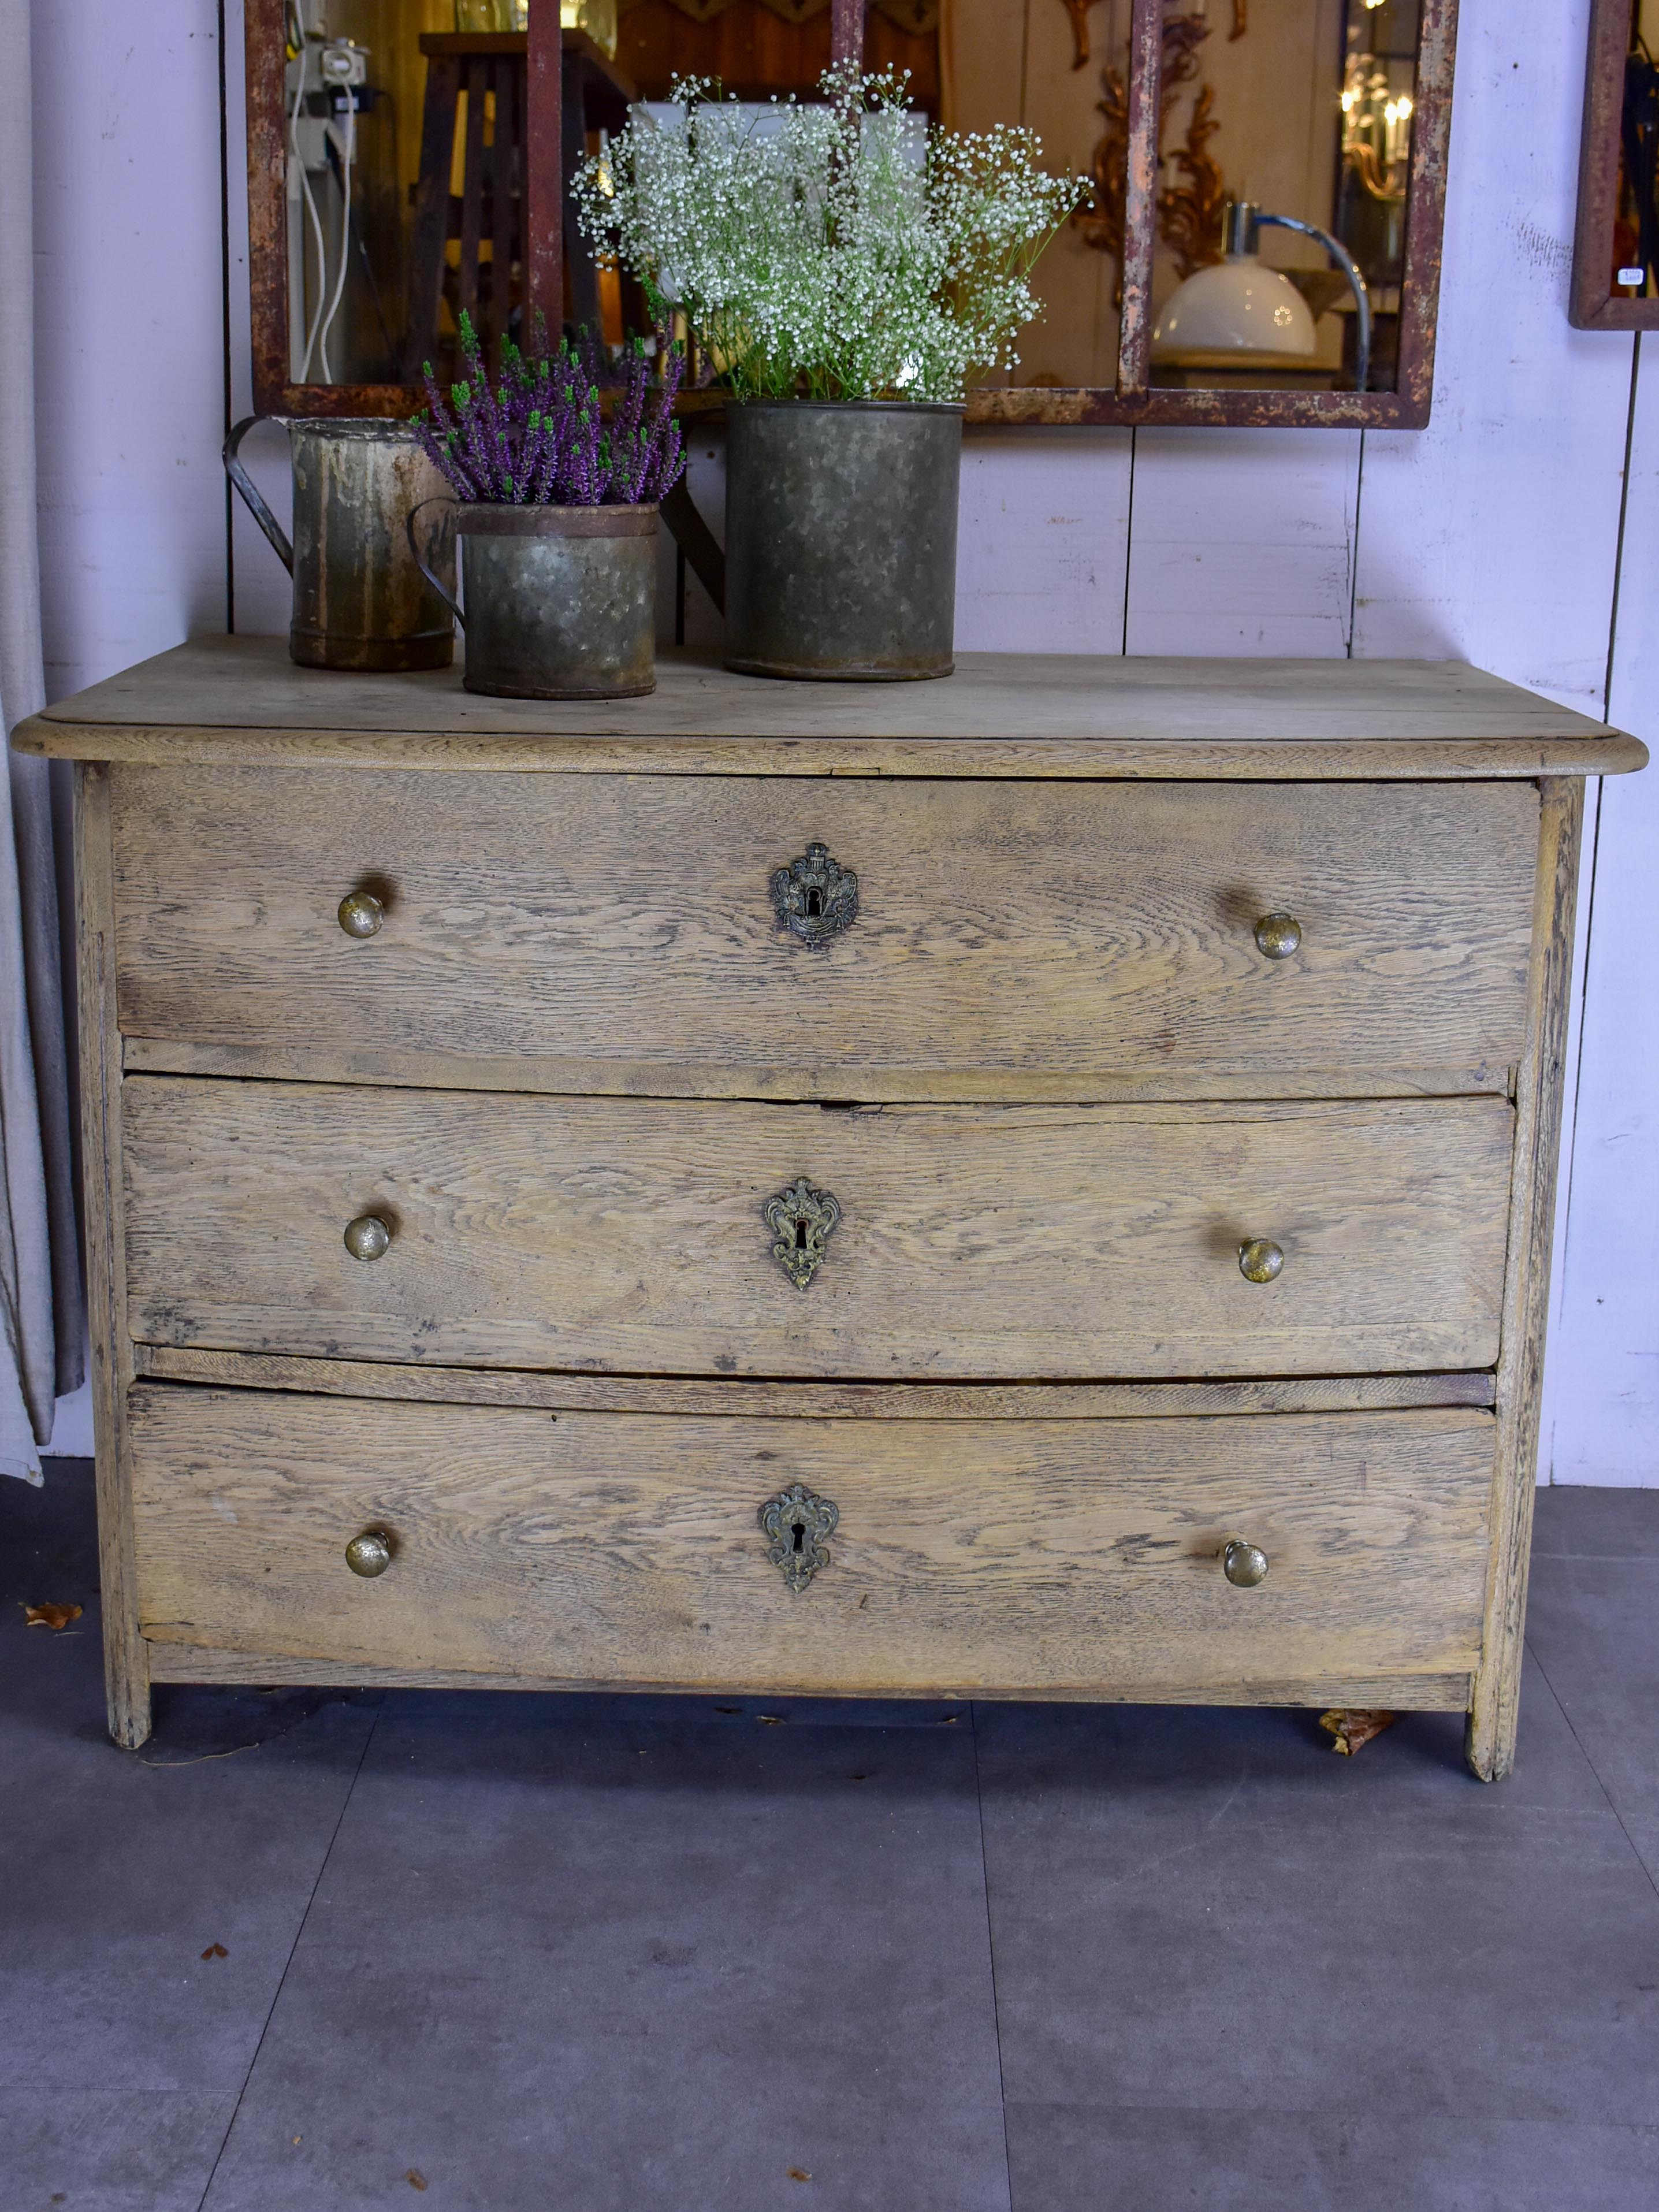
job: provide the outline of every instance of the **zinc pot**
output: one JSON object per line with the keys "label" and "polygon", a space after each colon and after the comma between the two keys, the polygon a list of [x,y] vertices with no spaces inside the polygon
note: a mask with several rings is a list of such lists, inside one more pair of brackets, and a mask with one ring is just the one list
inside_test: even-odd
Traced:
{"label": "zinc pot", "polygon": [[466,632],[465,689],[486,695],[552,699],[591,699],[641,696],[655,689],[655,597],[658,511],[654,505],[570,507],[477,503],[456,507],[453,529],[461,543],[465,606],[453,609]]}
{"label": "zinc pot", "polygon": [[453,540],[447,528],[428,548],[438,583],[427,581],[408,544],[406,523],[417,505],[445,491],[444,479],[428,459],[407,423],[390,419],[288,419],[293,471],[293,539],[291,543],[237,457],[246,432],[264,418],[255,416],[237,423],[224,443],[226,470],[294,580],[289,653],[296,664],[341,671],[390,672],[446,668],[453,659]]}
{"label": "zinc pot", "polygon": [[946,676],[951,672],[963,407],[926,402],[751,402],[727,409],[726,590],[726,665],[739,672],[780,678],[854,680],[902,680]]}

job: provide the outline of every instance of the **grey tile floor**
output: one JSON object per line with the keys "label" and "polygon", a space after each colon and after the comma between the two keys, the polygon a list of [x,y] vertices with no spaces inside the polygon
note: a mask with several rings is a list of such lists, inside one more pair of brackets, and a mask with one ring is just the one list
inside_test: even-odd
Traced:
{"label": "grey tile floor", "polygon": [[[0,2212],[349,2212],[418,2203],[457,2212],[1653,2212],[1659,2188],[1659,1494],[1555,1490],[1540,1498],[1521,1760],[1510,1782],[1485,1789],[1465,1776],[1455,1718],[1418,1716],[1344,1761],[1303,1713],[427,1694],[160,1692],[156,1735],[140,1754],[117,1753],[102,1730],[89,1470],[58,1462],[44,1493],[0,1486]],[[46,1600],[87,1606],[72,1630],[25,1629],[21,1606]]]}

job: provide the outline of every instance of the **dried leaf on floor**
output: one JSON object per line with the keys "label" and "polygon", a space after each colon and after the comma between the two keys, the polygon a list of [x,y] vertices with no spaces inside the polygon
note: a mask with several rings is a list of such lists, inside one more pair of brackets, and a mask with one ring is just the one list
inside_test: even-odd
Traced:
{"label": "dried leaf on floor", "polygon": [[797,2182],[810,2182],[812,2177],[809,2172],[796,2166],[791,2166],[786,2169],[787,2177]]}
{"label": "dried leaf on floor", "polygon": [[258,1744],[249,1744],[232,1747],[224,1751],[202,1754],[197,1757],[183,1759],[143,1759],[138,1762],[148,1766],[162,1768],[186,1766],[237,1755],[242,1752],[259,1747]]}
{"label": "dried leaf on floor", "polygon": [[204,1960],[225,1958],[228,1956],[228,1949],[221,1943],[216,1942],[209,1946],[200,1955]]}
{"label": "dried leaf on floor", "polygon": [[1334,1751],[1340,1754],[1353,1755],[1364,1744],[1395,1723],[1399,1717],[1395,1711],[1376,1709],[1332,1709],[1321,1716],[1320,1725],[1333,1735]]}
{"label": "dried leaf on floor", "polygon": [[407,2171],[404,2178],[410,2186],[417,2191],[423,2191],[427,2190],[428,2185],[425,2177],[416,2169],[411,2168]]}
{"label": "dried leaf on floor", "polygon": [[45,1627],[54,1632],[60,1631],[82,1617],[83,1608],[78,1604],[45,1603],[38,1605],[23,1605],[27,1626]]}

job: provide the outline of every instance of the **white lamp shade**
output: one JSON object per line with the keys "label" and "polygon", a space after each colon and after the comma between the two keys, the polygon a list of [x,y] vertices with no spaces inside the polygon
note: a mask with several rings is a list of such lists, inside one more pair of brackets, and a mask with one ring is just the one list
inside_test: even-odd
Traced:
{"label": "white lamp shade", "polygon": [[1154,328],[1152,347],[1154,359],[1174,360],[1190,355],[1242,354],[1260,356],[1311,357],[1316,350],[1315,320],[1305,301],[1289,279],[1251,254],[1231,256],[1220,264],[1202,268],[1183,282],[1168,301]]}

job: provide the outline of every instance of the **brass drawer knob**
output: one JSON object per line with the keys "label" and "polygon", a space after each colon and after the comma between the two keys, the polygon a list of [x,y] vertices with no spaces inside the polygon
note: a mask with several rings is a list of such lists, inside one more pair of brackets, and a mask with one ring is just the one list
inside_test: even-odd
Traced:
{"label": "brass drawer knob", "polygon": [[805,854],[773,873],[769,884],[775,910],[781,925],[810,946],[820,946],[850,926],[858,914],[858,878],[854,872],[842,868],[821,842],[812,842]]}
{"label": "brass drawer knob", "polygon": [[1281,1248],[1270,1240],[1254,1238],[1241,1243],[1238,1249],[1238,1266],[1246,1280],[1257,1284],[1266,1284],[1273,1281],[1281,1273],[1285,1262],[1285,1255]]}
{"label": "brass drawer knob", "polygon": [[1297,918],[1286,913],[1277,912],[1261,917],[1254,925],[1254,935],[1258,949],[1266,958],[1276,961],[1290,957],[1299,949],[1303,935],[1302,927]]}
{"label": "brass drawer knob", "polygon": [[348,936],[357,939],[366,939],[378,933],[383,923],[385,910],[382,902],[369,891],[356,890],[348,894],[340,902],[337,911],[338,924]]}
{"label": "brass drawer knob", "polygon": [[389,1225],[380,1216],[367,1214],[350,1221],[343,1234],[347,1250],[354,1259],[366,1262],[377,1260],[386,1252],[392,1239]]}
{"label": "brass drawer knob", "polygon": [[1236,1538],[1227,1543],[1223,1554],[1223,1568],[1225,1577],[1234,1587],[1243,1589],[1255,1588],[1265,1580],[1269,1571],[1268,1556],[1260,1547]]}
{"label": "brass drawer knob", "polygon": [[392,1551],[391,1536],[383,1529],[377,1528],[364,1531],[349,1541],[345,1548],[345,1561],[353,1574],[363,1578],[374,1578],[383,1573],[391,1564]]}

